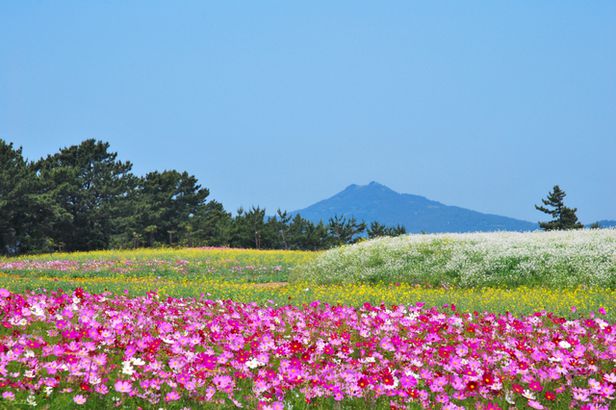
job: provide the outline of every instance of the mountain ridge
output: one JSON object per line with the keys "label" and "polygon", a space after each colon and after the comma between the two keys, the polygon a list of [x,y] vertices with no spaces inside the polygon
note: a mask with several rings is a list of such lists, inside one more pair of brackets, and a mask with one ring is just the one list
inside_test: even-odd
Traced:
{"label": "mountain ridge", "polygon": [[300,214],[305,218],[314,222],[325,221],[336,215],[355,218],[369,223],[375,221],[388,225],[402,225],[410,232],[463,232],[486,231],[527,231],[539,229],[536,223],[494,214],[483,213],[465,208],[445,204],[419,195],[404,193],[399,193],[380,183],[373,181],[366,185],[351,184],[341,191],[330,197],[317,202],[305,208],[291,212],[292,215]]}

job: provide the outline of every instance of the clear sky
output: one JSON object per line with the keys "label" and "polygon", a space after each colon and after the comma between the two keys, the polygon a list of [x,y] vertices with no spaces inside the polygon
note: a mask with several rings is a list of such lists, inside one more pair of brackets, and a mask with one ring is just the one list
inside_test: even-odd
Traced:
{"label": "clear sky", "polygon": [[132,160],[136,173],[173,168],[191,172],[230,210],[253,204],[269,208],[297,209],[334,194],[350,183],[380,182],[398,191],[422,195],[445,203],[530,220],[543,217],[533,207],[556,183],[562,186],[583,222],[616,218],[616,1],[416,2],[270,1],[18,1],[0,2],[0,137],[22,146],[31,160],[89,137],[109,141],[122,159]]}

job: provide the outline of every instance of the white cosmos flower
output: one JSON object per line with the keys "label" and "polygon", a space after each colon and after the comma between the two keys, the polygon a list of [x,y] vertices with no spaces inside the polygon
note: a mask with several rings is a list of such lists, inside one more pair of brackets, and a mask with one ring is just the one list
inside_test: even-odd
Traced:
{"label": "white cosmos flower", "polygon": [[28,395],[26,402],[29,406],[36,407],[37,405],[37,403],[34,395],[32,394]]}
{"label": "white cosmos flower", "polygon": [[513,405],[515,404],[515,401],[511,392],[512,391],[506,391],[505,395],[505,399],[508,404]]}
{"label": "white cosmos flower", "polygon": [[250,360],[246,362],[246,366],[250,368],[250,369],[254,369],[258,367],[260,367],[266,365],[255,358],[251,358]]}
{"label": "white cosmos flower", "polygon": [[130,360],[128,361],[123,361],[122,364],[122,374],[128,375],[130,376],[134,374],[134,369],[131,364]]}

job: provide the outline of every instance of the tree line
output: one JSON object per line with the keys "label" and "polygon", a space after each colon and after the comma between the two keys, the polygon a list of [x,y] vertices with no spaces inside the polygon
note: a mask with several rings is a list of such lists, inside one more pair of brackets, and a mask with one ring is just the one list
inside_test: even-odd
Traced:
{"label": "tree line", "polygon": [[220,201],[208,200],[209,190],[199,184],[195,176],[175,170],[154,171],[142,176],[133,175],[130,161],[120,161],[107,142],[88,139],[77,145],[69,146],[36,161],[30,161],[24,158],[21,148],[0,139],[0,253],[9,255],[58,251],[80,251],[106,249],[166,246],[225,246],[242,248],[318,250],[355,242],[363,237],[394,236],[406,233],[404,226],[389,227],[373,221],[369,226],[355,218],[335,217],[326,222],[314,223],[302,217],[278,210],[275,216],[266,216],[266,210],[259,207],[238,210],[235,216],[225,210]]}

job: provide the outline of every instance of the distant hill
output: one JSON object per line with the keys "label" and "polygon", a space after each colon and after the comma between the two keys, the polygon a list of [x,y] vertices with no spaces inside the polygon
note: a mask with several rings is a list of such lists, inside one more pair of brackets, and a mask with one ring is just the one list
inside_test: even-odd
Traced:
{"label": "distant hill", "polygon": [[[601,228],[605,228],[616,227],[616,220],[599,220],[601,221],[597,221],[597,222]],[[586,226],[590,228],[590,224]]]}
{"label": "distant hill", "polygon": [[537,223],[502,216],[482,213],[459,207],[446,205],[421,196],[409,194],[402,194],[376,182],[372,182],[362,186],[353,184],[332,197],[316,203],[303,209],[291,212],[300,214],[305,218],[314,222],[322,220],[326,222],[335,215],[341,215],[347,217],[353,216],[358,219],[368,222],[376,221],[388,225],[400,224],[405,226],[408,232],[426,232],[430,233],[443,232],[504,231],[528,231],[538,229]]}

